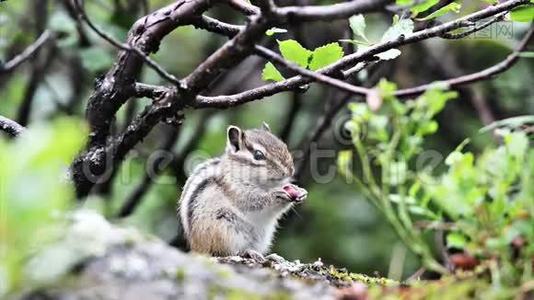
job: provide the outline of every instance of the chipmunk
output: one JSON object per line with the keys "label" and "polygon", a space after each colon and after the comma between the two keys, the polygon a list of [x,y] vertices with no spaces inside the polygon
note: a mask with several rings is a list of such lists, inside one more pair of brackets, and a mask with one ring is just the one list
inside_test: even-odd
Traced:
{"label": "chipmunk", "polygon": [[289,182],[294,172],[293,160],[286,145],[271,132],[268,125],[264,123],[261,129],[242,130],[234,125],[227,128],[227,142],[225,153],[219,157],[211,159],[197,166],[184,185],[179,204],[179,212],[184,233],[192,251],[218,256],[238,255],[259,258],[269,250],[279,218],[295,203],[303,202],[307,195],[307,191]]}

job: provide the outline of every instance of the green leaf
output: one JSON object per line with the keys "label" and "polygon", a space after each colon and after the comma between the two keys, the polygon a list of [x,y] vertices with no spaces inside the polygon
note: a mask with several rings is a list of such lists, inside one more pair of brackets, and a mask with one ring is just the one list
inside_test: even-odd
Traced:
{"label": "green leaf", "polygon": [[309,68],[314,71],[324,67],[337,61],[343,57],[344,53],[342,48],[339,44],[335,42],[336,43],[331,43],[317,48],[312,52],[312,57]]}
{"label": "green leaf", "polygon": [[396,4],[400,6],[408,6],[413,4],[413,0],[396,0]]}
{"label": "green leaf", "polygon": [[438,3],[439,3],[439,0],[426,0],[412,7],[410,10],[412,13],[412,17],[414,17],[418,15],[418,14],[426,11]]}
{"label": "green leaf", "polygon": [[416,203],[416,199],[410,196],[404,196],[397,194],[389,194],[389,200],[394,203],[403,203],[404,201],[404,204],[415,205]]}
{"label": "green leaf", "polygon": [[281,81],[285,79],[282,75],[271,62],[268,62],[265,66],[262,72],[262,79],[266,81],[272,80],[273,81]]}
{"label": "green leaf", "polygon": [[341,175],[345,176],[346,179],[349,179],[353,178],[352,169],[352,151],[350,150],[343,150],[338,153],[337,162],[338,167],[338,171]]}
{"label": "green leaf", "polygon": [[366,24],[364,16],[362,14],[358,14],[351,17],[349,19],[350,28],[351,28],[354,34],[363,38],[367,41],[368,41],[367,37],[365,36],[365,32]]}
{"label": "green leaf", "polygon": [[390,163],[389,170],[389,183],[394,186],[399,185],[405,182],[407,175],[407,165],[405,161],[393,161]]}
{"label": "green leaf", "polygon": [[412,33],[414,28],[414,24],[412,20],[408,19],[402,19],[392,25],[384,34],[381,40],[381,42],[385,42],[395,40],[400,36],[403,35],[407,35]]}
{"label": "green leaf", "polygon": [[287,33],[287,30],[282,28],[272,27],[266,31],[266,35],[269,36],[271,36],[275,34],[283,33]]}
{"label": "green leaf", "polygon": [[420,99],[428,105],[429,112],[432,116],[436,114],[442,110],[447,102],[457,97],[457,92],[453,91],[445,91],[441,89],[437,88],[431,88],[424,93],[419,99]]}
{"label": "green leaf", "polygon": [[529,145],[529,141],[528,138],[524,132],[514,132],[504,136],[504,141],[509,153],[518,158],[523,158]]}
{"label": "green leaf", "polygon": [[288,60],[304,68],[306,68],[308,64],[309,59],[312,54],[312,52],[301,45],[296,40],[288,39],[290,40],[278,41],[280,51],[283,57]]}
{"label": "green leaf", "polygon": [[530,5],[531,6],[521,6],[511,11],[510,16],[513,21],[520,22],[530,22],[534,20],[534,6]]}
{"label": "green leaf", "polygon": [[447,235],[446,239],[447,247],[452,248],[463,249],[467,243],[467,238],[462,234],[458,232],[452,232]]}
{"label": "green leaf", "polygon": [[423,21],[433,19],[444,15],[450,12],[459,13],[461,6],[461,4],[454,2],[452,2],[427,16],[423,18],[418,19],[416,20]]}
{"label": "green leaf", "polygon": [[384,52],[374,55],[382,60],[390,60],[394,59],[400,55],[401,53],[401,51],[400,50],[393,48],[395,49],[390,49]]}

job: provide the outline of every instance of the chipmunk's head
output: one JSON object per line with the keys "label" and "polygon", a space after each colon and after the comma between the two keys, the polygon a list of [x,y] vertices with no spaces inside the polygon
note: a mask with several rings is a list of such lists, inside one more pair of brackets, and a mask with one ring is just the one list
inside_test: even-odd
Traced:
{"label": "chipmunk's head", "polygon": [[242,130],[235,126],[229,126],[227,130],[227,141],[226,154],[233,168],[232,173],[240,177],[243,181],[260,185],[265,188],[270,188],[280,186],[288,182],[294,172],[294,166],[292,157],[285,143],[272,134],[268,125],[264,123],[261,129],[256,129]]}

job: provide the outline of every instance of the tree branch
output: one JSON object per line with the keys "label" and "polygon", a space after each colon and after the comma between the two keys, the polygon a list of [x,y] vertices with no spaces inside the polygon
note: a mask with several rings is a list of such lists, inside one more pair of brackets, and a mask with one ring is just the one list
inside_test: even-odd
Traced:
{"label": "tree branch", "polygon": [[253,51],[256,41],[261,38],[272,23],[261,15],[253,15],[245,29],[241,31],[209,57],[184,79],[186,87],[190,93],[196,94],[208,86],[222,71],[235,65],[242,60],[245,56]]}
{"label": "tree branch", "polygon": [[[146,136],[153,126],[163,119],[172,118],[183,106],[182,96],[173,91],[168,91],[163,98],[156,101],[134,120],[125,132],[112,139],[108,139],[112,123],[118,110],[131,96],[135,95],[135,82],[140,73],[144,61],[142,57],[130,50],[121,50],[118,55],[116,62],[103,79],[98,80],[94,91],[89,100],[86,113],[90,128],[89,141],[86,151],[80,155],[73,163],[71,167],[72,174],[76,187],[78,198],[86,196],[108,168],[113,167],[140,141]],[[146,55],[157,50],[162,39],[173,30],[179,26],[191,24],[192,20],[209,8],[210,0],[179,0],[141,18],[131,27],[126,44],[141,51]],[[111,167],[108,162],[112,162]]]}
{"label": "tree branch", "polygon": [[8,73],[12,71],[20,65],[35,55],[41,48],[47,42],[53,38],[53,34],[49,30],[45,30],[34,43],[29,46],[22,52],[9,61],[4,64],[0,66],[0,74]]}
{"label": "tree branch", "polygon": [[236,10],[241,12],[246,15],[252,15],[259,14],[260,12],[259,8],[246,2],[247,1],[239,0],[227,0],[227,1],[222,2],[227,4]]}
{"label": "tree branch", "polygon": [[75,6],[79,13],[78,15],[80,20],[84,21],[95,33],[110,44],[119,49],[127,51],[131,51],[138,55],[144,62],[158,74],[163,78],[176,85],[177,86],[181,86],[180,81],[173,75],[166,71],[163,67],[158,64],[142,51],[134,46],[126,45],[117,40],[99,28],[91,21],[87,15],[83,6],[78,3],[78,0],[75,0]]}
{"label": "tree branch", "polygon": [[303,68],[293,63],[286,61],[283,57],[272,51],[259,45],[255,45],[255,50],[259,53],[268,58],[275,63],[280,65],[305,77],[312,79],[317,82],[325,84],[339,89],[356,95],[366,95],[370,91],[369,89],[353,85],[343,81]]}
{"label": "tree branch", "polygon": [[330,5],[322,6],[291,6],[276,8],[274,13],[287,22],[298,22],[321,21],[329,21],[337,19],[345,19],[355,14],[372,12],[381,10],[392,1],[386,0],[360,0],[356,1],[353,1]]}
{"label": "tree branch", "polygon": [[454,34],[450,33],[445,33],[440,37],[447,39],[460,39],[466,37],[491,25],[504,19],[508,12],[504,12],[499,14],[487,21],[480,24],[474,24],[473,28],[467,30],[463,32]]}
{"label": "tree branch", "polygon": [[23,126],[16,122],[12,120],[2,116],[0,116],[0,130],[5,132],[11,136],[12,137],[16,137],[18,136],[26,130]]}
{"label": "tree branch", "polygon": [[472,83],[479,81],[492,79],[490,78],[509,69],[516,63],[520,56],[521,51],[525,49],[533,35],[534,29],[532,25],[513,52],[506,57],[503,61],[493,66],[477,72],[446,80],[436,82],[415,87],[399,90],[395,92],[395,96],[403,98],[404,97],[411,97],[423,93],[427,90],[437,86],[449,88]]}
{"label": "tree branch", "polygon": [[[474,22],[512,9],[518,6],[528,3],[530,0],[511,0],[484,9],[455,20],[426,29],[415,32],[406,36],[402,36],[396,40],[388,41],[376,44],[363,51],[346,56],[336,62],[316,72],[326,75],[331,75],[343,69],[352,65],[372,59],[374,55],[378,54],[396,47],[439,36],[452,30],[468,26]],[[312,82],[310,78],[298,75],[282,81],[269,84],[233,95],[227,95],[210,97],[202,96],[197,96],[193,106],[197,108],[209,107],[222,108],[226,108],[236,106],[248,102],[264,98],[285,91],[292,90],[300,86]]]}

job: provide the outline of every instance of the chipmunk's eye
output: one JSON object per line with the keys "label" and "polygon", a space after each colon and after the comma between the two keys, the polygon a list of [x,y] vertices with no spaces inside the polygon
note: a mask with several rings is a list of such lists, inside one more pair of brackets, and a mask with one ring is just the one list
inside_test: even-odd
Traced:
{"label": "chipmunk's eye", "polygon": [[255,150],[253,154],[254,159],[257,160],[263,160],[265,159],[265,155],[259,150]]}

